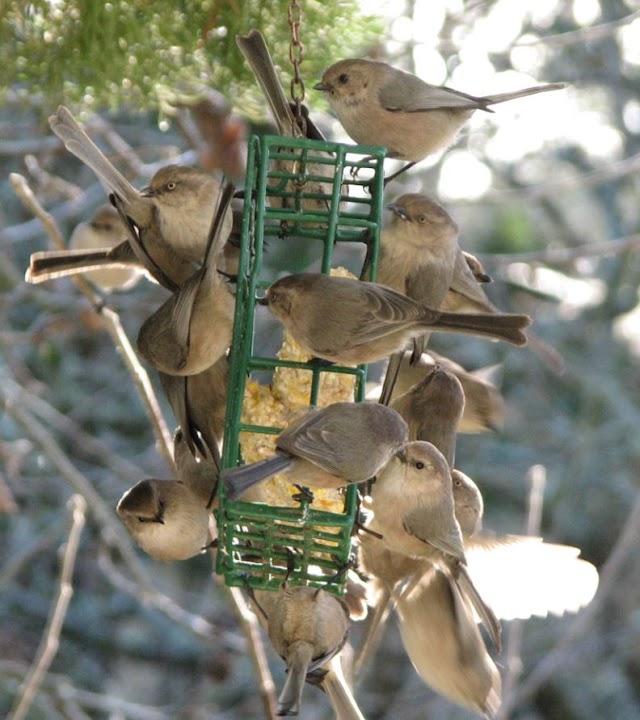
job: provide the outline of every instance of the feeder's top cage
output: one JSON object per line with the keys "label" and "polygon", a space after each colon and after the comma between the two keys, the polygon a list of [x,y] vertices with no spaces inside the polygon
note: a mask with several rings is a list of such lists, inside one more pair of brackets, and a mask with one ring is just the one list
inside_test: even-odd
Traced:
{"label": "feeder's top cage", "polygon": [[[271,282],[263,265],[263,249],[284,241],[303,244],[306,255],[312,249],[318,250],[322,273],[331,272],[336,243],[368,243],[371,279],[375,281],[382,210],[384,149],[270,135],[250,138],[245,189],[233,340],[230,355],[230,376],[222,468],[235,467],[242,458],[241,433],[278,434],[283,428],[242,422],[246,382],[251,373],[285,368],[302,369],[312,374],[307,404],[317,405],[321,375],[326,372],[355,375],[354,401],[364,400],[367,367],[323,366],[308,362],[296,362],[255,354],[254,343],[256,302]],[[228,499],[221,482],[217,519],[219,538],[217,568],[229,585],[276,590],[287,575],[287,557],[293,551],[296,566],[290,579],[293,583],[323,586],[350,562],[351,539],[357,508],[357,488],[351,484],[345,491],[343,513],[316,510],[303,500],[297,507],[275,507],[267,504]],[[327,588],[338,594],[344,591],[344,580],[337,580]]]}

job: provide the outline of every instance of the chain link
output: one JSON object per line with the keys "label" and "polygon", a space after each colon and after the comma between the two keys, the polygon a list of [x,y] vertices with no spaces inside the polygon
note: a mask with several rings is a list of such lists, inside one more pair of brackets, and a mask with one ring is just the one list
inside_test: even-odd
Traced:
{"label": "chain link", "polygon": [[302,20],[302,10],[297,0],[292,0],[289,6],[288,13],[288,19],[291,31],[291,41],[289,49],[289,58],[293,66],[293,75],[290,88],[291,96],[295,106],[295,121],[306,137],[306,120],[302,111],[302,104],[305,98],[305,87],[300,72],[300,66],[304,59],[304,46],[300,40],[299,32]]}

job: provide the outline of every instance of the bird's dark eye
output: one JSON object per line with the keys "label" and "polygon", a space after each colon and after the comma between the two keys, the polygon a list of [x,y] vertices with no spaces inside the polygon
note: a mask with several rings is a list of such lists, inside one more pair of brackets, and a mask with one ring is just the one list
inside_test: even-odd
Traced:
{"label": "bird's dark eye", "polygon": [[427,219],[426,215],[419,215],[418,218],[418,222],[422,224],[424,224],[425,223]]}
{"label": "bird's dark eye", "polygon": [[424,463],[420,462],[417,462],[415,466],[419,470],[424,468],[425,467]]}
{"label": "bird's dark eye", "polygon": [[344,73],[340,75],[338,79],[341,84],[347,84],[349,78],[348,74]]}
{"label": "bird's dark eye", "polygon": [[176,183],[177,182],[171,181],[166,184],[166,189],[170,191],[176,188]]}
{"label": "bird's dark eye", "polygon": [[267,296],[267,298],[269,302],[273,302],[277,301],[278,295],[278,293],[274,291],[270,291]]}

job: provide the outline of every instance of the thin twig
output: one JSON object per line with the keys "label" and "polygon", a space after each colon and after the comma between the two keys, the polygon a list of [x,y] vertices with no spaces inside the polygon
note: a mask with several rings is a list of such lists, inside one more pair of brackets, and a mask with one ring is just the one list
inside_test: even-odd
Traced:
{"label": "thin twig", "polygon": [[265,716],[268,720],[277,720],[276,709],[275,686],[268,663],[264,645],[260,632],[260,627],[256,616],[250,609],[240,588],[227,586],[223,578],[214,573],[214,577],[224,589],[234,609],[242,631],[247,641],[249,651],[258,681],[258,689],[264,706]]}
{"label": "thin twig", "polygon": [[77,185],[69,182],[58,176],[53,175],[41,167],[37,157],[31,153],[24,156],[24,162],[27,169],[40,191],[50,194],[54,194],[65,199],[72,199],[81,196],[83,192],[81,188]]}
{"label": "thin twig", "polygon": [[175,622],[186,627],[197,635],[208,640],[214,640],[218,644],[236,652],[245,652],[246,646],[242,639],[236,634],[214,626],[201,616],[190,612],[179,605],[172,599],[154,587],[144,578],[136,577],[132,580],[124,576],[113,563],[111,557],[104,549],[100,549],[98,555],[98,565],[109,581],[119,590],[133,597],[142,604],[150,606],[161,612]]}
{"label": "thin twig", "polygon": [[133,548],[132,543],[111,509],[107,505],[100,495],[81,473],[73,465],[47,429],[25,408],[17,404],[8,396],[0,386],[0,397],[4,396],[4,411],[22,427],[26,434],[38,445],[45,456],[59,472],[62,477],[72,488],[86,499],[89,509],[101,526],[108,543],[116,547],[138,581],[146,583],[149,588],[153,587],[145,569]]}
{"label": "thin twig", "polygon": [[23,568],[30,564],[32,559],[40,554],[56,542],[61,532],[57,519],[49,525],[45,532],[29,542],[21,546],[19,550],[13,550],[10,556],[0,572],[0,592],[11,584],[16,576],[20,573]]}
{"label": "thin twig", "polygon": [[[50,673],[43,680],[42,689],[50,694],[54,694],[66,701],[72,700],[89,711],[93,710],[103,713],[108,713],[111,717],[128,718],[132,720],[168,720],[175,717],[175,709],[164,710],[126,701],[111,695],[103,695],[79,689],[71,685],[69,680],[66,676]],[[12,677],[20,678],[25,676],[28,670],[26,665],[16,661],[0,660],[0,675],[6,679]]]}
{"label": "thin twig", "polygon": [[10,378],[4,377],[4,390],[19,404],[23,404],[32,412],[41,418],[54,430],[73,440],[84,454],[97,457],[109,471],[129,481],[141,472],[137,466],[111,450],[103,441],[86,433],[80,426],[67,415],[61,413],[44,399],[33,394]]}
{"label": "thin twig", "polygon": [[[109,545],[116,547],[126,564],[136,583],[135,587],[126,589],[142,602],[152,605],[177,622],[188,627],[197,634],[209,638],[220,638],[221,634],[201,617],[188,612],[158,590],[151,581],[145,568],[133,548],[130,540],[111,510],[93,487],[73,465],[48,431],[26,408],[17,404],[5,395],[5,412],[15,420],[36,443],[45,455],[74,490],[84,496],[90,510],[100,524]],[[222,639],[237,649],[238,645],[226,636]],[[0,387],[0,395],[4,392]]]}
{"label": "thin twig", "polygon": [[82,529],[85,523],[86,501],[80,494],[74,494],[68,502],[71,508],[72,522],[64,551],[57,597],[34,662],[22,685],[10,711],[8,720],[21,720],[25,718],[43,679],[57,652],[64,620],[73,594],[72,578]]}
{"label": "thin twig", "polygon": [[122,357],[132,379],[147,410],[147,414],[151,422],[159,444],[159,451],[173,468],[172,437],[162,413],[148,374],[141,364],[123,328],[118,314],[108,307],[103,307],[101,315],[105,320],[107,329]]}
{"label": "thin twig", "polygon": [[[496,720],[507,720],[511,707],[509,700],[513,695],[522,669],[521,655],[524,624],[523,620],[514,620],[509,627],[508,638],[506,646],[505,659],[506,670],[503,679],[503,700],[496,716]],[[527,477],[529,486],[528,507],[527,517],[525,525],[525,533],[530,536],[536,536],[540,534],[546,478],[546,468],[542,465],[534,465],[528,470]]]}
{"label": "thin twig", "polygon": [[551,47],[566,47],[575,44],[589,42],[603,38],[607,38],[616,33],[620,27],[631,23],[640,16],[640,11],[636,11],[627,15],[608,22],[577,29],[540,38],[530,38],[523,40],[519,40],[511,45],[510,48],[523,47],[531,47],[542,44]]}
{"label": "thin twig", "polygon": [[[103,298],[94,290],[92,285],[80,274],[70,278],[91,304],[96,312],[104,319],[107,330],[111,336],[117,350],[121,355],[143,402],[159,443],[159,451],[173,468],[172,439],[147,373],[141,364],[121,323],[117,313],[105,305]],[[56,247],[64,249],[66,244],[53,217],[45,211],[23,176],[12,172],[10,180],[15,192],[24,204],[42,224]]]}
{"label": "thin twig", "polygon": [[109,122],[99,115],[94,115],[90,123],[106,140],[116,153],[107,155],[110,159],[119,158],[125,163],[129,171],[138,177],[151,177],[160,169],[164,167],[169,163],[183,165],[191,165],[197,163],[197,153],[191,149],[180,152],[174,152],[158,161],[151,163],[145,163],[136,151],[113,127]]}
{"label": "thin twig", "polygon": [[[51,215],[57,222],[70,220],[85,215],[92,208],[104,201],[104,190],[100,184],[96,182],[85,189],[81,196],[59,204],[52,210]],[[42,236],[42,225],[39,219],[35,218],[30,220],[0,229],[0,243],[3,247],[38,239]]]}
{"label": "thin twig", "polygon": [[[17,173],[11,173],[9,177],[12,187],[26,208],[31,211],[35,218],[39,220],[55,246],[60,249],[66,249],[67,245],[54,218],[50,213],[46,212],[30,187],[25,177]],[[102,299],[89,282],[82,275],[72,277],[74,283],[94,307],[102,306]]]}

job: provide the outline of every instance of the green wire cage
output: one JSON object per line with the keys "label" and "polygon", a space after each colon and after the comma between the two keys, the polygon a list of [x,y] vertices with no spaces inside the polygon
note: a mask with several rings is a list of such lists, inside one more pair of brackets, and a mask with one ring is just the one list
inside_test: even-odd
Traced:
{"label": "green wire cage", "polygon": [[[236,467],[242,460],[241,433],[279,434],[283,428],[242,422],[246,383],[252,373],[272,372],[279,368],[303,369],[312,373],[307,405],[317,405],[321,377],[324,372],[355,375],[354,401],[363,401],[368,367],[323,366],[312,362],[296,362],[255,354],[256,302],[272,282],[263,269],[265,242],[271,248],[283,241],[303,244],[304,251],[316,250],[323,274],[331,273],[336,243],[368,243],[371,278],[376,277],[382,207],[384,148],[359,146],[269,135],[250,138],[245,189],[233,339],[230,355],[230,375],[222,468]],[[217,572],[223,574],[228,585],[275,591],[287,574],[287,561],[293,551],[294,567],[290,582],[325,587],[330,579],[337,577],[327,588],[340,595],[345,589],[340,573],[350,561],[352,532],[357,511],[357,488],[351,484],[344,492],[343,512],[329,512],[313,508],[305,498],[295,507],[278,507],[262,503],[228,499],[220,482],[217,516],[218,534]]]}

